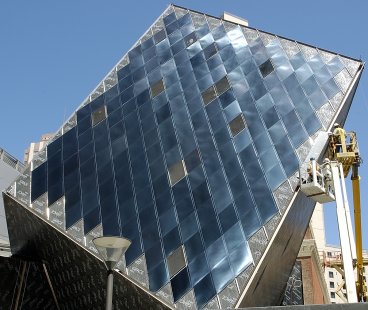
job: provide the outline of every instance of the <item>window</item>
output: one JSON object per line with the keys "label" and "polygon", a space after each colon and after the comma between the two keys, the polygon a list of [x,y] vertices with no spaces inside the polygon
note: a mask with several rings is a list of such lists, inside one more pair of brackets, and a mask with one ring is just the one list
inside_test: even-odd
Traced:
{"label": "window", "polygon": [[335,298],[335,292],[330,292],[330,296],[331,298]]}
{"label": "window", "polygon": [[186,262],[183,250],[183,247],[181,246],[173,252],[167,257],[168,268],[169,270],[170,278],[174,277],[176,274],[186,266]]}
{"label": "window", "polygon": [[99,123],[106,118],[107,113],[106,112],[106,106],[102,106],[93,112],[92,117],[92,125],[94,126]]}
{"label": "window", "polygon": [[217,53],[217,49],[215,43],[213,43],[207,47],[203,50],[204,54],[206,60],[210,58]]}
{"label": "window", "polygon": [[242,114],[240,114],[232,120],[229,124],[230,129],[233,137],[235,136],[242,131],[245,127],[245,122]]}
{"label": "window", "polygon": [[329,282],[330,289],[331,288],[335,288],[335,286],[334,282]]}
{"label": "window", "polygon": [[274,71],[273,65],[272,64],[270,60],[267,60],[267,61],[260,65],[259,68],[263,77],[265,77],[273,71]]}
{"label": "window", "polygon": [[160,80],[151,86],[151,89],[152,97],[156,97],[159,94],[164,90],[164,84],[162,79]]}
{"label": "window", "polygon": [[187,47],[188,47],[197,41],[197,39],[194,32],[190,34],[184,38],[184,41]]}
{"label": "window", "polygon": [[171,186],[173,186],[179,181],[187,175],[187,173],[184,162],[185,161],[181,160],[180,161],[170,167],[169,168],[169,175]]}
{"label": "window", "polygon": [[217,92],[219,95],[223,93],[228,89],[230,88],[230,85],[226,76],[221,79],[215,84]]}
{"label": "window", "polygon": [[205,105],[206,105],[212,101],[216,98],[216,94],[213,86],[210,87],[202,93],[202,97]]}
{"label": "window", "polygon": [[329,271],[329,278],[334,278],[334,273],[331,271]]}
{"label": "window", "polygon": [[331,252],[327,252],[327,257],[332,257],[332,253]]}

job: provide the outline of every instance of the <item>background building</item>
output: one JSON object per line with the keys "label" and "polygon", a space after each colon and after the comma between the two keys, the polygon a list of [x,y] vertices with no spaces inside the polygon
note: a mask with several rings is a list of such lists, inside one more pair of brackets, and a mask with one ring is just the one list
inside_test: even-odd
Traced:
{"label": "background building", "polygon": [[48,141],[52,138],[53,134],[52,133],[48,133],[41,136],[41,140],[38,142],[32,142],[29,147],[25,150],[24,155],[24,162],[25,164],[29,164],[37,155],[46,145]]}
{"label": "background building", "polygon": [[[96,291],[104,270],[92,254],[96,252],[90,241],[96,236],[113,234],[128,237],[132,243],[120,265],[121,275],[118,281],[116,307],[134,308],[145,303],[156,308],[217,308],[280,304],[285,286],[309,223],[315,203],[297,190],[299,166],[311,157],[321,157],[327,141],[327,133],[335,121],[344,123],[363,68],[360,61],[268,33],[183,8],[171,5],[156,21],[89,96],[42,150],[15,184],[16,192],[4,195],[10,224],[13,251],[20,256],[43,261],[52,277],[56,292],[55,299],[66,308],[97,306],[103,303],[103,296]],[[129,303],[123,288],[129,291]],[[22,221],[22,227],[17,227],[16,221]]]}
{"label": "background building", "polygon": [[[24,168],[23,164],[9,154],[4,150],[0,148],[0,190],[1,192],[7,189],[10,183],[16,179],[16,177],[20,175]],[[10,256],[10,249],[8,233],[6,220],[4,207],[2,199],[0,199],[0,256]]]}

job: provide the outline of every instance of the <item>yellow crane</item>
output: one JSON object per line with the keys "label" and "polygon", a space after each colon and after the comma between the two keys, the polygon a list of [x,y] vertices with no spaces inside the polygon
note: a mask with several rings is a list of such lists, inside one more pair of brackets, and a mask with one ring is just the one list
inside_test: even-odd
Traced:
{"label": "yellow crane", "polygon": [[337,161],[342,164],[344,177],[346,178],[351,170],[351,176],[353,193],[354,213],[356,253],[357,261],[355,262],[357,275],[356,288],[358,301],[367,301],[367,293],[363,273],[363,257],[362,240],[361,217],[360,192],[360,183],[359,168],[362,161],[360,155],[356,136],[356,132],[346,132],[337,125],[336,123],[335,128],[339,128],[339,130],[335,129],[334,133],[330,135],[329,139],[328,156],[330,160]]}

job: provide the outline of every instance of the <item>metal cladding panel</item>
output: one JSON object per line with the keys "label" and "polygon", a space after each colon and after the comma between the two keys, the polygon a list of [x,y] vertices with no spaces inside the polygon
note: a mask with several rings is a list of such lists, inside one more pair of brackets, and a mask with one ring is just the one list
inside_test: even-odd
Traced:
{"label": "metal cladding panel", "polygon": [[[9,228],[11,245],[21,242],[26,245],[23,249],[23,254],[13,261],[13,268],[22,268],[22,262],[28,264],[29,274],[30,279],[24,281],[25,298],[20,301],[20,306],[25,309],[37,309],[41,308],[54,309],[103,309],[105,305],[106,289],[106,269],[103,263],[73,240],[34,213],[25,207],[10,196],[4,195],[5,206]],[[114,280],[114,288],[113,309],[155,309],[159,310],[170,309],[166,304],[160,302],[120,273],[115,273]],[[48,272],[48,281],[43,272],[41,262],[45,264]],[[12,295],[8,296],[4,295],[5,302],[11,302]],[[10,273],[9,278],[11,286],[13,278]],[[26,256],[29,260],[21,260]],[[51,289],[55,295],[51,295]]]}
{"label": "metal cladding panel", "polygon": [[[362,68],[361,62],[304,44],[171,5],[122,59],[49,143],[45,156],[34,165],[31,174],[31,206],[49,220],[43,202],[47,201],[50,206],[62,200],[63,212],[58,212],[64,219],[51,217],[76,240],[81,240],[100,224],[104,235],[123,235],[133,241],[125,256],[125,262],[128,267],[139,261],[145,275],[137,281],[145,284],[147,277],[149,289],[166,300],[171,300],[178,305],[194,295],[196,307],[211,306],[217,295],[222,299],[242,301],[250,279],[259,278],[259,267],[271,253],[266,249],[282,225],[297,183],[297,171],[300,163],[304,162],[319,133],[327,131],[338,117],[345,118]],[[167,261],[182,246],[184,257],[175,273],[171,272]],[[310,217],[303,217],[301,225],[294,226],[296,235],[301,237]],[[289,274],[292,265],[285,260],[279,272]],[[274,301],[276,297],[263,298],[253,300],[260,303]],[[302,240],[295,239],[294,247]]]}

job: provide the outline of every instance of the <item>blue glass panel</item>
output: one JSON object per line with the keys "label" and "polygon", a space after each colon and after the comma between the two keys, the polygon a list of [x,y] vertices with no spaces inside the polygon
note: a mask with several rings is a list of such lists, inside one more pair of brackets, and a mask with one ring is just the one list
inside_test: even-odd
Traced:
{"label": "blue glass panel", "polygon": [[176,227],[168,233],[163,237],[163,241],[165,253],[166,257],[179,247],[182,243],[180,237],[179,231],[177,227]]}
{"label": "blue glass panel", "polygon": [[319,86],[316,81],[314,77],[312,76],[306,80],[302,83],[302,86],[307,95],[309,95],[316,91],[319,87]]}
{"label": "blue glass panel", "polygon": [[191,22],[191,18],[189,13],[186,14],[178,19],[178,22],[181,27],[187,24],[190,24]]}
{"label": "blue glass panel", "polygon": [[184,243],[185,248],[186,252],[186,256],[188,260],[189,263],[193,261],[198,255],[204,251],[204,247],[199,233],[194,234],[189,240]]}
{"label": "blue glass panel", "polygon": [[219,214],[219,218],[222,230],[224,232],[226,231],[238,221],[238,218],[233,205],[231,204],[230,204],[220,213]]}
{"label": "blue glass panel", "polygon": [[202,232],[203,238],[206,248],[207,248],[216,240],[221,236],[221,232],[220,231],[219,226],[216,219],[214,219],[209,222],[203,227],[202,228]]}
{"label": "blue glass panel", "polygon": [[163,18],[164,24],[167,26],[173,22],[176,21],[176,16],[174,12],[172,13],[171,13]]}
{"label": "blue glass panel", "polygon": [[291,57],[290,58],[290,62],[295,70],[296,70],[305,64],[305,60],[301,52],[299,52]]}
{"label": "blue glass panel", "polygon": [[328,64],[327,62],[327,67],[330,72],[331,72],[333,76],[337,75],[343,68],[344,70],[344,64],[343,64],[338,56],[335,56]]}
{"label": "blue glass panel", "polygon": [[165,235],[171,230],[178,225],[176,221],[176,217],[174,209],[173,208],[168,210],[159,217],[159,221],[162,235]]}
{"label": "blue glass panel", "polygon": [[295,73],[300,83],[302,83],[313,75],[313,72],[308,65],[309,64],[305,64],[295,71]]}
{"label": "blue glass panel", "polygon": [[241,272],[248,266],[252,263],[252,256],[249,248],[247,243],[239,245],[231,254],[230,252],[230,264],[235,275],[237,275]]}
{"label": "blue glass panel", "polygon": [[78,131],[78,135],[80,135],[86,131],[87,129],[91,128],[91,118],[89,117],[85,117],[85,118],[78,122],[77,125]]}
{"label": "blue glass panel", "polygon": [[327,102],[327,99],[324,93],[322,92],[320,88],[317,88],[309,97],[309,99],[312,105],[316,110],[320,108],[321,106]]}
{"label": "blue glass panel", "polygon": [[76,127],[75,127],[71,129],[61,137],[63,137],[63,158],[64,160],[68,158],[70,156],[77,152],[77,148],[78,148],[77,144],[76,131]]}
{"label": "blue glass panel", "polygon": [[[152,47],[151,47],[143,51],[143,57],[145,61],[146,62],[147,62],[152,59],[152,58],[156,56],[156,47],[154,46]],[[147,68],[146,69],[147,71]]]}
{"label": "blue glass panel", "polygon": [[162,263],[161,263],[149,272],[148,277],[149,275],[149,289],[154,292],[158,291],[159,289],[165,285],[169,281],[169,277],[166,265],[163,261]]}
{"label": "blue glass panel", "polygon": [[199,227],[197,221],[196,215],[195,212],[193,212],[188,215],[182,220],[180,222],[180,232],[184,243],[195,234],[199,231]]}
{"label": "blue glass panel", "polygon": [[241,113],[241,110],[238,102],[236,101],[234,101],[224,109],[224,113],[226,117],[228,122],[230,122],[237,116]]}
{"label": "blue glass panel", "polygon": [[325,83],[329,80],[331,79],[331,75],[327,69],[326,66],[324,66],[320,68],[319,69],[314,71],[315,75],[315,76],[317,80],[321,85]]}
{"label": "blue glass panel", "polygon": [[192,287],[194,286],[210,272],[206,258],[205,254],[201,252],[201,254],[188,264],[188,266],[190,277]]}
{"label": "blue glass panel", "polygon": [[[122,119],[122,108],[120,107],[120,103],[119,98],[117,98],[118,104],[118,108],[112,112],[108,115],[108,122],[110,127],[112,126]],[[109,111],[109,107],[108,105],[108,109]]]}
{"label": "blue glass panel", "polygon": [[[152,224],[147,227],[143,227],[141,223],[142,234],[142,238],[145,252],[147,253],[148,250],[154,247],[156,247],[156,251],[157,249],[156,244],[159,244],[158,240],[160,240],[158,229],[156,221],[154,217],[150,219]],[[156,259],[159,261],[163,260],[162,255],[160,252],[160,257],[146,257],[147,261],[149,259],[153,260],[149,263],[146,264],[154,265],[156,263]],[[148,208],[147,207],[143,213],[145,213],[150,210]],[[142,217],[141,215],[140,218]]]}
{"label": "blue glass panel", "polygon": [[333,80],[335,79],[331,79],[327,81],[327,82],[322,85],[322,89],[323,91],[329,99],[332,99],[340,90],[335,81]]}
{"label": "blue glass panel", "polygon": [[128,76],[129,75],[131,71],[130,70],[130,65],[128,64],[126,65],[117,72],[118,80],[120,80]]}
{"label": "blue glass panel", "polygon": [[[291,139],[295,147],[297,147],[305,141],[308,137],[307,133],[306,133],[301,124],[295,112],[296,111],[290,111],[284,118],[283,116],[283,121]],[[274,143],[276,143],[276,141],[274,138]],[[271,128],[270,133],[272,136],[271,132]]]}
{"label": "blue glass panel", "polygon": [[[136,259],[142,254],[142,250],[141,246],[140,239],[138,236],[136,239],[130,239],[132,243],[128,249],[125,255],[126,262],[127,266],[128,266]],[[149,275],[151,278],[151,276],[154,272],[155,271],[150,271]],[[164,277],[165,275],[163,272],[160,276],[160,277]],[[123,234],[124,236],[124,232],[123,230]]]}
{"label": "blue glass panel", "polygon": [[152,37],[148,39],[143,42],[142,41],[141,47],[142,51],[146,50],[154,45],[154,42]]}
{"label": "blue glass panel", "polygon": [[145,255],[147,266],[147,267],[149,274],[151,270],[158,265],[164,261],[164,257],[162,251],[161,246],[159,242],[157,242],[153,247],[146,251],[145,250]]}
{"label": "blue glass panel", "polygon": [[45,162],[32,171],[31,193],[31,201],[33,201],[47,191],[47,162]]}
{"label": "blue glass panel", "polygon": [[198,307],[199,308],[200,308],[204,305],[216,295],[216,291],[210,274],[209,274],[205,277],[198,283],[194,286],[194,291],[196,300]]}
{"label": "blue glass panel", "polygon": [[81,108],[76,112],[77,118],[77,122],[78,122],[84,118],[91,115],[91,106],[88,104]]}
{"label": "blue glass panel", "polygon": [[[165,189],[164,191],[156,193],[156,201],[157,211],[159,216],[166,212],[169,209],[173,207],[172,201],[171,198],[171,194],[169,190]],[[156,181],[153,181],[154,185],[155,185]],[[166,177],[165,175],[162,177]]]}
{"label": "blue glass panel", "polygon": [[234,275],[231,268],[230,267],[229,261],[226,257],[218,264],[213,268],[211,272],[215,288],[218,294],[234,277]]}
{"label": "blue glass panel", "polygon": [[79,220],[82,218],[81,206],[80,201],[80,192],[79,185],[71,190],[65,192],[65,221],[66,229],[67,229],[74,224]]}
{"label": "blue glass panel", "polygon": [[177,274],[171,281],[171,285],[173,294],[174,302],[178,300],[189,290],[190,286],[190,281],[187,268],[185,268]]}
{"label": "blue glass panel", "polygon": [[84,233],[86,234],[88,233],[99,224],[101,223],[100,214],[99,208],[95,208],[90,212],[84,215],[83,220],[84,218],[84,223],[83,221],[84,227]]}
{"label": "blue glass panel", "polygon": [[224,231],[224,236],[226,247],[229,253],[230,253],[241,243],[245,241],[244,238],[243,232],[240,224],[238,222],[234,225],[225,232]]}

